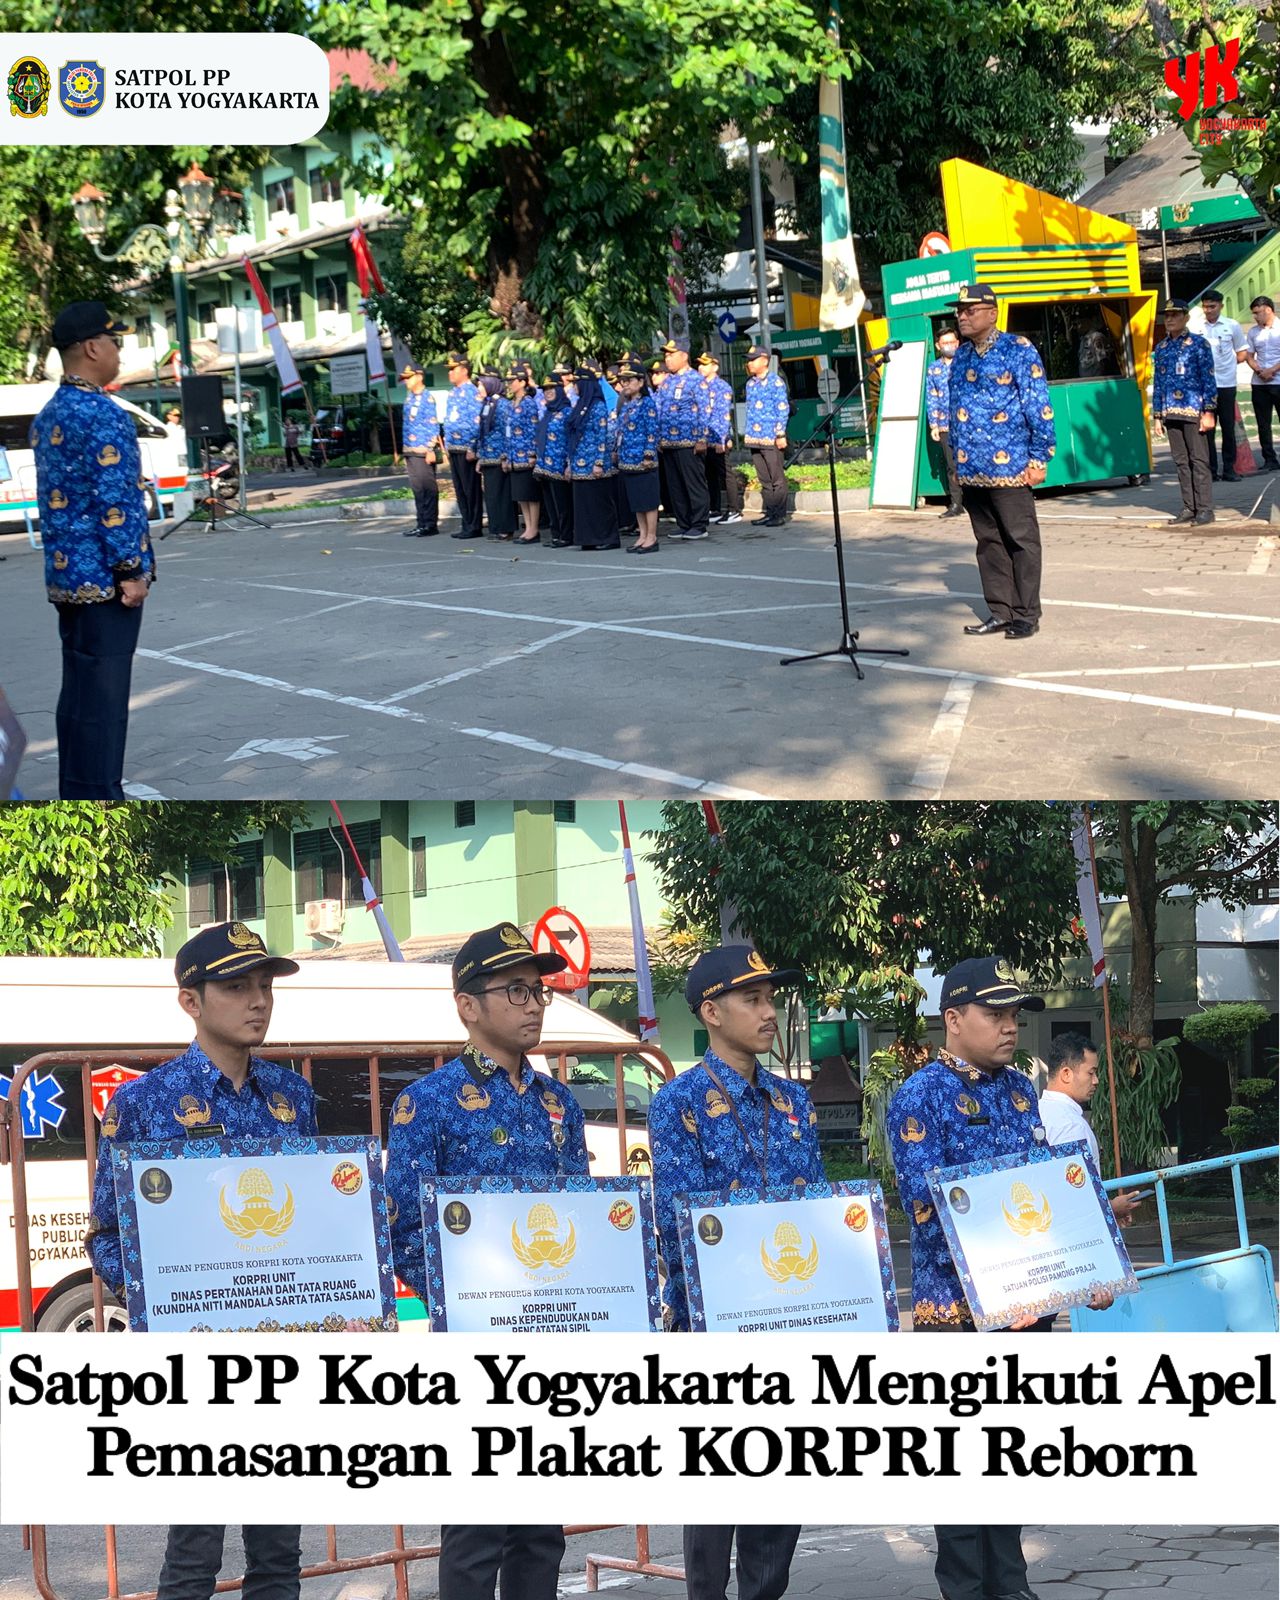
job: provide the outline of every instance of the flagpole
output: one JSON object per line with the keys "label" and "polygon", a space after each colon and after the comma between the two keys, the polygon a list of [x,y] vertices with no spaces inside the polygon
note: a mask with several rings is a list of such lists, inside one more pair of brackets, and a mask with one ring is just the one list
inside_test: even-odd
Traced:
{"label": "flagpole", "polygon": [[619,799],[618,804],[623,851],[625,881],[628,894],[637,977],[637,1010],[641,1041],[657,1041],[659,1030],[649,962],[624,802]]}
{"label": "flagpole", "polygon": [[[1118,1123],[1117,1093],[1113,1051],[1111,1019],[1109,1001],[1109,972],[1104,962],[1102,993],[1104,1034],[1105,1038],[1115,1173],[1116,1178],[1121,1177],[1121,1156]],[[1095,898],[1100,905],[1098,878],[1092,831],[1092,819],[1089,804],[1085,802],[1082,809],[1089,849],[1090,864]]]}
{"label": "flagpole", "polygon": [[401,962],[405,959],[384,911],[352,840],[343,815],[336,801],[331,800],[330,805],[338,820],[339,824],[360,876],[362,890],[367,908],[373,916],[377,925],[389,960]]}

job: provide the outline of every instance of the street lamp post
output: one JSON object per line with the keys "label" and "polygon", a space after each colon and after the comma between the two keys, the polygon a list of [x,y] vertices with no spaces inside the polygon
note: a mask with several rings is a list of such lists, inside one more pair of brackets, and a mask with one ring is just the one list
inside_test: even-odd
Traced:
{"label": "street lamp post", "polygon": [[[108,263],[126,261],[157,271],[167,265],[172,277],[180,362],[183,376],[194,373],[190,331],[190,301],[186,270],[187,263],[224,254],[228,237],[238,229],[241,213],[241,194],[224,188],[215,195],[213,181],[193,162],[189,170],[165,196],[166,226],[148,222],[135,229],[118,251],[109,255],[100,247],[106,232],[107,195],[88,182],[81,186],[72,203],[76,222],[98,259]],[[198,443],[187,435],[188,472],[195,472],[200,464]]]}

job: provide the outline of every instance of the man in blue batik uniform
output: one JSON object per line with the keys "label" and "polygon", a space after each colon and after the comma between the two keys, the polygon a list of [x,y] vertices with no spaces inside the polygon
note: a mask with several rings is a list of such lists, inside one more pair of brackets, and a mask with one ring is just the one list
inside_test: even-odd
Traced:
{"label": "man in blue batik uniform", "polygon": [[[535,1072],[526,1057],[541,1039],[543,1010],[552,997],[540,979],[568,965],[558,954],[534,952],[524,934],[509,922],[473,934],[457,953],[452,966],[456,1005],[469,1040],[461,1055],[408,1087],[394,1104],[386,1170],[388,1208],[396,1272],[425,1302],[428,1293],[420,1207],[420,1178],[504,1175],[534,1178],[588,1173],[583,1114],[571,1092],[545,1074]],[[565,1541],[560,1525],[489,1526],[448,1525],[442,1528],[438,1586],[442,1600],[492,1600],[500,1580],[502,1600],[555,1600]]]}
{"label": "man in blue batik uniform", "polygon": [[742,521],[742,483],[730,460],[733,431],[733,393],[731,385],[721,377],[718,357],[704,351],[698,358],[697,367],[706,384],[710,407],[704,463],[710,503],[709,523],[728,525]]}
{"label": "man in blue batik uniform", "polygon": [[438,487],[436,473],[436,454],[440,439],[440,425],[433,397],[426,391],[424,369],[416,363],[408,363],[400,373],[408,394],[403,410],[403,449],[408,478],[415,502],[416,528],[405,530],[405,537],[430,537],[438,534]]}
{"label": "man in blue batik uniform", "polygon": [[1214,521],[1209,438],[1216,424],[1218,390],[1213,351],[1206,337],[1188,330],[1189,304],[1184,299],[1170,299],[1163,308],[1167,336],[1155,347],[1152,409],[1157,436],[1166,435],[1178,478],[1183,510],[1171,523],[1207,525]]}
{"label": "man in blue batik uniform", "polygon": [[[816,1137],[816,1116],[804,1087],[759,1065],[758,1055],[767,1053],[777,1035],[776,988],[801,982],[801,971],[773,968],[747,946],[724,946],[705,953],[692,965],[685,984],[686,1003],[710,1035],[705,1059],[657,1091],[649,1115],[656,1220],[666,1276],[665,1298],[673,1330],[687,1331],[689,1324],[683,1269],[676,1224],[675,1196],[766,1185],[827,1186]],[[685,1526],[684,1547],[688,1600],[724,1600],[735,1532],[739,1600],[778,1600],[785,1591],[800,1526]]]}
{"label": "man in blue batik uniform", "polygon": [[989,617],[964,629],[970,635],[1002,634],[1009,639],[1028,639],[1040,630],[1041,541],[1032,488],[1043,483],[1057,443],[1043,360],[1028,339],[997,330],[997,297],[989,284],[966,285],[954,305],[962,341],[950,374],[950,436],[963,503],[970,516],[977,545],[977,561]]}
{"label": "man in blue batik uniform", "polygon": [[144,602],[155,574],[138,440],[132,417],[103,391],[119,373],[121,324],[113,321],[101,301],[70,303],[55,318],[51,340],[62,356],[63,381],[32,425],[47,596],[57,610],[62,653],[62,684],[56,712],[60,799],[124,799],[123,773],[132,668]]}
{"label": "man in blue batik uniform", "polygon": [[[944,976],[940,1005],[947,1044],[936,1059],[908,1078],[892,1097],[885,1121],[902,1203],[910,1225],[913,1331],[972,1331],[973,1320],[927,1185],[929,1172],[990,1157],[1025,1153],[1046,1143],[1035,1092],[1029,1080],[1010,1065],[1018,1045],[1018,1012],[1044,1010],[1043,998],[1025,992],[1008,963],[994,956],[962,961]],[[937,1526],[938,1551],[935,1572],[943,1600],[1028,1600],[1030,1593],[1018,1527],[986,1525]],[[1028,1316],[1011,1325],[1011,1331],[1049,1331],[1054,1319]],[[1112,1303],[1110,1295],[1099,1295],[1093,1303],[1098,1310]]]}
{"label": "man in blue batik uniform", "polygon": [[788,491],[783,462],[790,405],[786,386],[780,375],[770,372],[770,351],[759,345],[747,349],[746,367],[749,377],[745,392],[745,419],[744,442],[750,450],[760,486],[763,504],[763,516],[752,520],[754,526],[781,527],[787,519]]}
{"label": "man in blue batik uniform", "polygon": [[454,352],[447,357],[447,370],[451,391],[447,400],[443,426],[443,434],[461,525],[451,536],[456,539],[476,539],[483,536],[483,492],[476,460],[476,450],[481,404],[481,397],[472,379],[471,361],[465,354]]}
{"label": "man in blue batik uniform", "polygon": [[945,519],[962,515],[964,511],[950,437],[950,376],[959,343],[958,334],[952,328],[944,328],[937,337],[938,358],[929,365],[926,371],[926,405],[930,439],[939,446],[943,458],[948,497],[948,508],[940,515]]}
{"label": "man in blue batik uniform", "polygon": [[661,348],[668,376],[657,393],[660,431],[659,446],[666,464],[668,484],[677,525],[668,537],[685,540],[699,540],[707,537],[710,501],[702,458],[706,454],[711,405],[705,382],[690,365],[687,339],[669,339]]}
{"label": "man in blue batik uniform", "polygon": [[[195,1041],[185,1053],[117,1089],[104,1111],[98,1148],[91,1218],[84,1245],[98,1274],[122,1299],[128,1266],[123,1259],[111,1162],[112,1147],[135,1140],[211,1137],[311,1137],[316,1133],[315,1094],[299,1073],[251,1055],[264,1039],[271,1020],[273,978],[297,973],[295,961],[271,956],[261,938],[239,922],[205,928],[179,950],[175,963],[179,1005],[195,1023]],[[225,1525],[170,1525],[157,1600],[211,1600],[222,1561]],[[246,1525],[242,1529],[246,1561],[243,1593],[253,1600],[298,1600],[300,1589],[300,1526]]]}

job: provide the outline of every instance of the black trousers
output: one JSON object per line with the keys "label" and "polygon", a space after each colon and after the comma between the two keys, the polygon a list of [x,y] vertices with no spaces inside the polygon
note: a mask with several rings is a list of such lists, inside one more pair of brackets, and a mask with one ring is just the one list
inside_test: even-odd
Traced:
{"label": "black trousers", "polygon": [[672,506],[678,529],[707,529],[710,512],[710,501],[703,459],[693,447],[662,451],[662,458],[665,462]]}
{"label": "black trousers", "polygon": [[775,446],[751,446],[752,460],[760,485],[765,516],[777,520],[785,519],[787,512],[788,491],[782,461],[782,451]]}
{"label": "black trousers", "polygon": [[[170,1525],[158,1590],[158,1600],[210,1600],[222,1565],[225,1525]],[[300,1526],[246,1525],[241,1528],[245,1557],[243,1593],[247,1600],[298,1600],[300,1589]]]}
{"label": "black trousers", "polygon": [[957,477],[953,452],[948,429],[941,429],[937,445],[943,459],[949,506],[956,508],[962,507],[962,500],[959,482]]}
{"label": "black trousers", "polygon": [[59,794],[62,799],[124,799],[122,784],[132,666],[141,624],[142,607],[127,608],[118,596],[108,602],[56,605],[62,649],[62,684],[55,714],[59,757]]}
{"label": "black trousers", "polygon": [[674,517],[667,469],[666,454],[660,451],[658,468],[659,474],[661,516]]}
{"label": "black trousers", "polygon": [[1027,1568],[1021,1545],[1021,1526],[995,1525],[969,1526],[939,1525],[935,1527],[938,1546],[934,1573],[943,1600],[994,1600],[1000,1596],[1020,1593],[1027,1588]]}
{"label": "black trousers", "polygon": [[1265,385],[1256,383],[1252,386],[1251,393],[1261,451],[1265,464],[1276,465],[1277,458],[1273,440],[1272,417],[1280,411],[1280,384]]}
{"label": "black trousers", "polygon": [[483,498],[485,511],[488,521],[488,536],[494,540],[514,534],[516,522],[515,507],[511,496],[510,475],[499,465],[486,465],[480,469],[483,488]]}
{"label": "black trousers", "polygon": [[[1213,475],[1234,473],[1237,448],[1235,421],[1237,390],[1234,386],[1217,388],[1218,405],[1216,426],[1207,435],[1210,470]],[[1220,467],[1217,441],[1217,431],[1220,427],[1222,435],[1222,454]]]}
{"label": "black trousers", "polygon": [[1165,428],[1178,479],[1184,510],[1196,513],[1213,510],[1213,493],[1210,469],[1208,436],[1199,430],[1199,420],[1165,419]]}
{"label": "black trousers", "polygon": [[435,455],[424,456],[406,453],[405,460],[408,479],[414,498],[416,514],[416,526],[419,533],[438,531],[439,502]]}
{"label": "black trousers", "polygon": [[296,467],[301,470],[304,465],[301,454],[297,446],[285,444],[285,469],[291,471]]}
{"label": "black trousers", "polygon": [[1022,486],[992,488],[966,484],[962,486],[963,504],[970,517],[977,547],[976,553],[983,594],[991,616],[998,621],[1038,621],[1041,613],[1040,592],[1042,558],[1040,534],[1032,489]]}
{"label": "black trousers", "polygon": [[736,1568],[739,1600],[779,1600],[787,1588],[791,1561],[801,1529],[797,1526],[684,1526],[683,1545],[688,1600],[724,1600],[730,1575],[730,1558],[736,1535]]}
{"label": "black trousers", "polygon": [[483,498],[482,487],[476,463],[467,459],[465,450],[452,450],[448,451],[454,490],[462,525],[461,532],[468,535],[477,535],[481,532],[483,517]]}
{"label": "black trousers", "polygon": [[496,1526],[444,1525],[438,1569],[439,1600],[493,1600],[500,1584],[500,1600],[556,1600],[559,1571],[565,1548],[565,1538],[560,1525]]}
{"label": "black trousers", "polygon": [[570,544],[574,541],[573,490],[572,483],[545,477],[542,481],[543,502],[548,521],[548,528],[551,542]]}
{"label": "black trousers", "polygon": [[728,450],[721,454],[709,445],[704,460],[709,497],[711,517],[718,516],[724,511],[741,514],[743,507],[743,491],[741,478],[731,463]]}

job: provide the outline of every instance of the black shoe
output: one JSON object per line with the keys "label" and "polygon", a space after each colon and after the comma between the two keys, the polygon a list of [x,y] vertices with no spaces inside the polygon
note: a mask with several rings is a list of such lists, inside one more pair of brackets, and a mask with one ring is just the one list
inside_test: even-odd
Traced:
{"label": "black shoe", "polygon": [[430,537],[438,535],[439,531],[438,527],[431,527],[418,530],[417,537]]}
{"label": "black shoe", "polygon": [[951,506],[941,514],[940,519],[947,519],[965,515],[963,506]]}
{"label": "black shoe", "polygon": [[1170,525],[1189,524],[1195,522],[1195,512],[1185,509],[1178,515],[1170,519]]}
{"label": "black shoe", "polygon": [[418,530],[414,529],[415,530],[403,530],[402,536],[408,538],[413,538],[418,536]]}
{"label": "black shoe", "polygon": [[1019,639],[1028,638],[1039,632],[1039,621],[1025,620],[1010,622],[1005,629],[1005,637],[1011,639]]}
{"label": "black shoe", "polygon": [[1211,473],[1211,480],[1215,482],[1221,481],[1221,475],[1215,471]]}
{"label": "black shoe", "polygon": [[474,532],[458,531],[451,534],[451,537],[456,540],[471,540],[483,538],[482,532]]}
{"label": "black shoe", "polygon": [[989,617],[981,623],[964,626],[964,634],[972,636],[986,636],[1003,632],[1012,624],[1007,620],[998,620],[993,617]]}
{"label": "black shoe", "polygon": [[1280,471],[1280,460],[1271,459],[1269,460],[1264,460],[1261,464],[1260,470],[1269,472]]}
{"label": "black shoe", "polygon": [[1237,472],[1231,472],[1222,474],[1221,481],[1232,483],[1243,481],[1241,477]]}
{"label": "black shoe", "polygon": [[786,526],[787,522],[787,518],[771,518],[765,520],[762,526],[773,528],[781,528]]}
{"label": "black shoe", "polygon": [[651,545],[641,545],[638,542],[627,546],[627,553],[634,554],[643,554],[658,553],[659,547],[657,542]]}
{"label": "black shoe", "polygon": [[751,520],[751,525],[756,526],[760,526],[772,523],[773,519],[769,516],[763,516]]}
{"label": "black shoe", "polygon": [[1196,514],[1194,521],[1196,525],[1205,525],[1212,524],[1215,520],[1215,513],[1211,510],[1207,510]]}
{"label": "black shoe", "polygon": [[569,548],[573,547],[574,541],[570,539],[554,539],[550,541],[549,548],[560,549]]}

